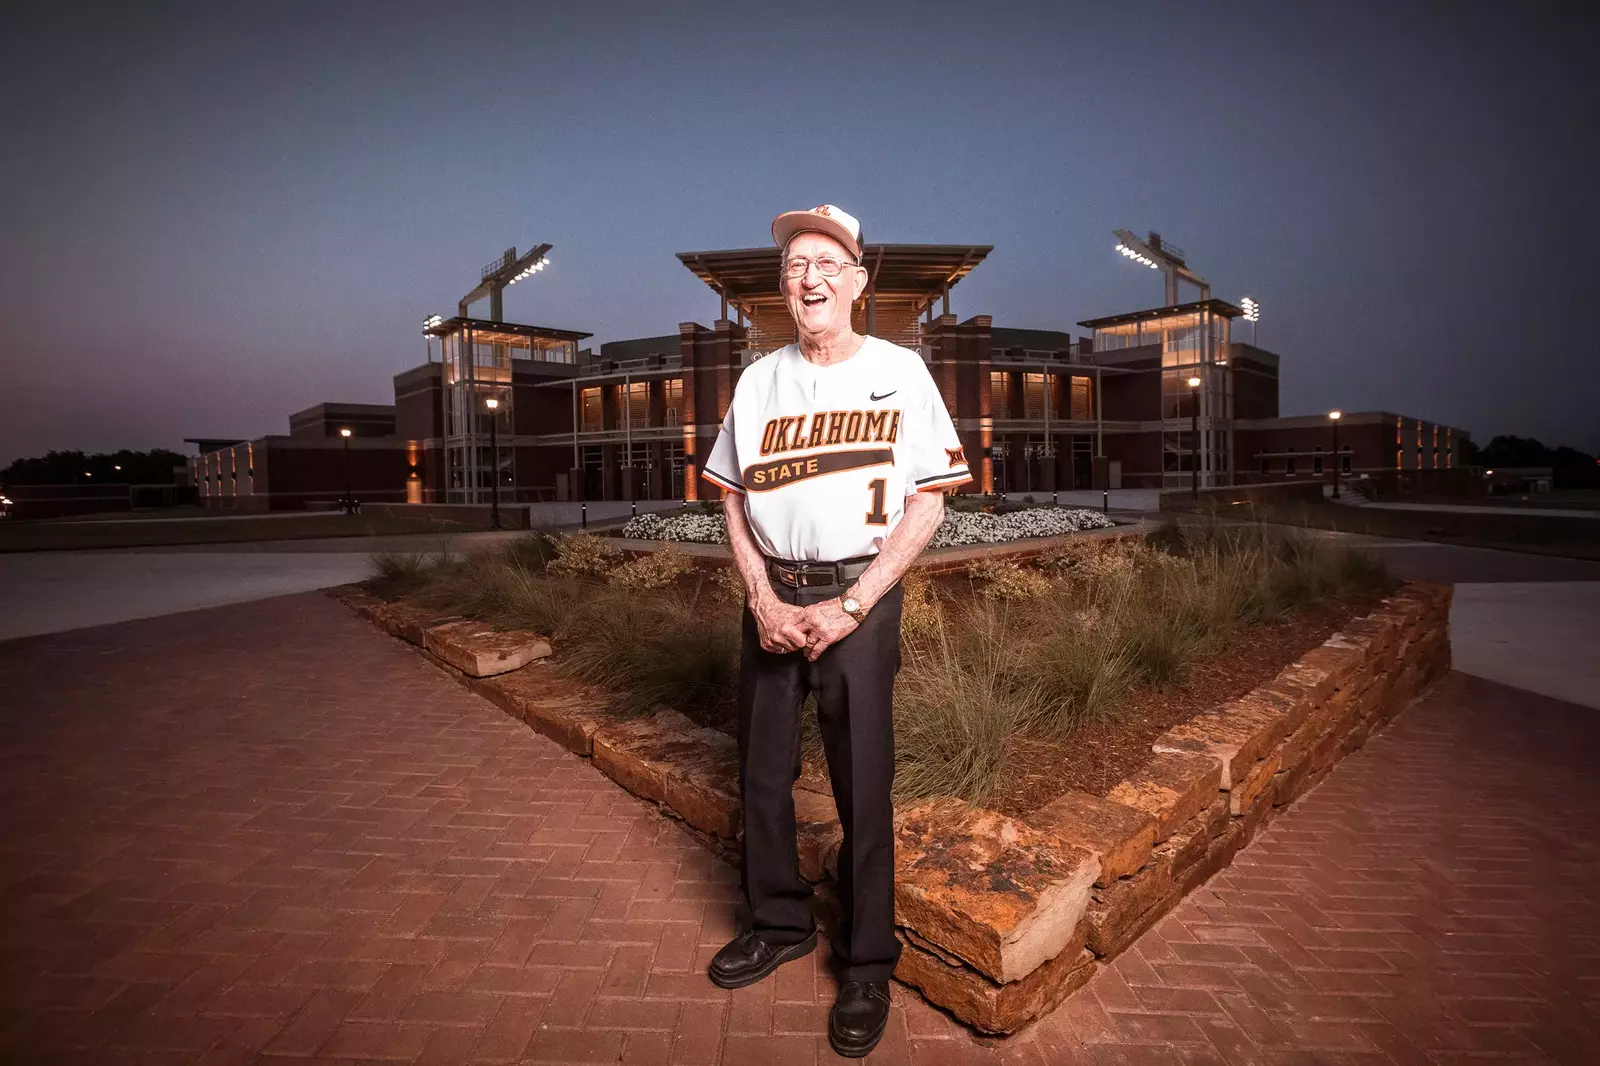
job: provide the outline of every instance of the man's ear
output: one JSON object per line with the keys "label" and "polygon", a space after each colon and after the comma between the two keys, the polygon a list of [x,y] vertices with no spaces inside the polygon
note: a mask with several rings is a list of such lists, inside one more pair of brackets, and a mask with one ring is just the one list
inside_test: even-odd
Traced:
{"label": "man's ear", "polygon": [[853,273],[855,278],[852,303],[861,298],[865,292],[870,280],[870,275],[864,267],[860,270]]}

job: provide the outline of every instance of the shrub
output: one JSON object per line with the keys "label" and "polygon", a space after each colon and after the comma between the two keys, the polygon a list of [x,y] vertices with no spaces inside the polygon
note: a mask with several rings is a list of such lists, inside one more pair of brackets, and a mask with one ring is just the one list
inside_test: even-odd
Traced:
{"label": "shrub", "polygon": [[606,541],[598,537],[586,534],[558,537],[554,545],[556,558],[547,565],[552,572],[574,576],[604,576],[621,564],[621,553]]}
{"label": "shrub", "polygon": [[743,608],[747,595],[743,579],[735,566],[727,565],[716,569],[712,576],[711,582],[715,593],[723,602]]}
{"label": "shrub", "polygon": [[903,637],[909,641],[932,635],[942,620],[941,609],[930,582],[926,576],[915,572],[907,574],[902,580],[903,598],[901,629]]}
{"label": "shrub", "polygon": [[1004,600],[1022,600],[1036,598],[1046,593],[1051,588],[1049,577],[1037,570],[1023,568],[1012,562],[989,560],[981,560],[968,569],[971,576],[983,582],[982,593],[986,598]]}
{"label": "shrub", "polygon": [[683,553],[669,547],[665,547],[654,552],[633,558],[610,572],[607,578],[608,583],[618,588],[642,591],[661,589],[675,584],[681,576],[693,569],[693,562]]}
{"label": "shrub", "polygon": [[692,512],[668,517],[652,513],[643,514],[632,518],[624,525],[620,535],[634,539],[708,543],[727,543],[726,521],[720,512],[710,515]]}

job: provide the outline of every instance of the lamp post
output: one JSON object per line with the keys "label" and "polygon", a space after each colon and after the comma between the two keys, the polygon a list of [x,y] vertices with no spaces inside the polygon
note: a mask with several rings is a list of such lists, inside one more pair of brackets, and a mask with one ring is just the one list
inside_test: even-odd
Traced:
{"label": "lamp post", "polygon": [[1191,390],[1191,493],[1194,500],[1198,500],[1199,469],[1198,464],[1198,408],[1199,404],[1198,391],[1201,384],[1201,377],[1192,376],[1187,379],[1187,384]]}
{"label": "lamp post", "polygon": [[1332,425],[1333,475],[1333,481],[1332,498],[1336,499],[1340,498],[1340,485],[1339,426],[1343,411],[1336,409],[1327,413]]}
{"label": "lamp post", "polygon": [[490,528],[496,530],[501,529],[498,500],[498,487],[499,473],[498,464],[497,417],[498,399],[491,397],[485,400],[485,405],[489,412],[490,419],[492,463],[491,502],[491,513]]}
{"label": "lamp post", "polygon": [[349,465],[349,441],[352,435],[351,429],[347,427],[342,427],[339,432],[343,440],[343,464],[344,495],[342,506],[346,514],[354,514],[353,509]]}

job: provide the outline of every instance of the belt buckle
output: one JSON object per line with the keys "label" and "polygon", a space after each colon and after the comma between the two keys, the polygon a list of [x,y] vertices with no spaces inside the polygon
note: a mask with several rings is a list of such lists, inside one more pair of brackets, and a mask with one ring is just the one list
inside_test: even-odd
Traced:
{"label": "belt buckle", "polygon": [[[814,585],[828,585],[837,583],[838,578],[836,565],[832,563],[824,564],[809,564],[804,564],[802,579],[807,586]],[[804,579],[813,577],[818,580],[813,581]]]}

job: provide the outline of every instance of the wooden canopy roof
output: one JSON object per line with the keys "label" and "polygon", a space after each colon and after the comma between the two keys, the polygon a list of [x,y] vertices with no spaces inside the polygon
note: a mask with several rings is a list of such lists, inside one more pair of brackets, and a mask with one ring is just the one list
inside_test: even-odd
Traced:
{"label": "wooden canopy roof", "polygon": [[[854,311],[858,329],[866,329],[868,296],[874,305],[876,334],[891,339],[902,339],[915,332],[918,316],[980,264],[993,246],[954,245],[867,244],[863,250],[862,264],[869,272],[869,287]],[[779,284],[781,249],[775,247],[678,253],[679,260],[751,321],[753,347],[773,347],[794,339],[793,322],[784,303]]]}
{"label": "wooden canopy roof", "polygon": [[1216,315],[1231,319],[1241,317],[1244,312],[1237,306],[1224,300],[1214,298],[1166,307],[1161,307],[1082,321],[1077,324],[1090,329],[1098,329],[1207,310]]}

